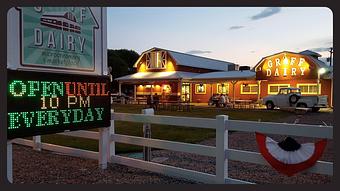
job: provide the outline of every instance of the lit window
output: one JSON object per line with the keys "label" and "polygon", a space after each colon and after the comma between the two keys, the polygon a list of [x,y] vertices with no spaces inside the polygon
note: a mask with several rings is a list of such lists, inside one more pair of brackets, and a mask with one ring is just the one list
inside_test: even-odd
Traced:
{"label": "lit window", "polygon": [[268,94],[277,94],[281,88],[285,88],[290,87],[290,84],[268,84]]}
{"label": "lit window", "polygon": [[220,94],[229,94],[229,84],[227,83],[221,83],[223,84],[218,83],[217,86],[217,93]]}
{"label": "lit window", "polygon": [[[318,94],[318,90],[317,85],[316,83],[312,83],[308,84],[297,84],[297,88],[300,88],[301,90],[301,94],[314,94],[314,95]],[[321,83],[319,86],[319,92],[321,92]]]}
{"label": "lit window", "polygon": [[195,87],[195,93],[198,94],[206,94],[206,84],[196,84]]}
{"label": "lit window", "polygon": [[146,65],[148,69],[165,69],[166,67],[167,58],[166,53],[165,51],[154,51],[156,52],[151,52],[146,54]]}
{"label": "lit window", "polygon": [[258,90],[258,85],[256,84],[242,84],[241,87],[241,94],[257,94]]}

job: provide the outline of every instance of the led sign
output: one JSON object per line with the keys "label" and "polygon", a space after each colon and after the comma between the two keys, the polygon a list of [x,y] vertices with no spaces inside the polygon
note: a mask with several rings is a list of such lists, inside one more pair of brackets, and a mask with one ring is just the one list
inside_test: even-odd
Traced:
{"label": "led sign", "polygon": [[110,124],[110,109],[109,84],[109,78],[101,76],[92,76],[61,74],[49,74],[38,72],[14,71],[8,69],[8,88],[7,95],[8,105],[7,109],[8,113],[8,139],[44,134],[62,132],[66,130],[76,130],[103,127],[108,127]]}

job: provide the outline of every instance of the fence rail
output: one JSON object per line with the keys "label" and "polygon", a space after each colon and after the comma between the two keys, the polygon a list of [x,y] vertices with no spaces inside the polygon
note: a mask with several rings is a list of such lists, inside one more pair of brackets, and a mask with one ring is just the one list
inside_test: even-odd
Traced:
{"label": "fence rail", "polygon": [[269,122],[261,122],[247,121],[233,120],[229,120],[227,125],[229,130],[249,132],[259,132],[269,134],[278,134],[285,135],[298,136],[318,138],[322,138],[333,139],[333,127],[331,126],[312,125],[300,124],[275,123]]}
{"label": "fence rail", "polygon": [[[106,163],[111,162],[160,173],[171,176],[180,177],[206,183],[229,183],[242,184],[251,182],[233,179],[228,177],[228,160],[245,162],[264,165],[269,165],[260,153],[248,151],[232,149],[228,148],[228,130],[248,132],[260,132],[268,134],[275,134],[321,138],[333,139],[333,127],[314,125],[292,124],[264,122],[257,122],[233,120],[228,120],[228,116],[216,116],[216,119],[202,118],[166,116],[143,114],[112,113],[111,120],[111,128],[102,128],[100,132],[88,131],[77,131],[58,133],[62,135],[86,138],[90,139],[99,140],[99,152],[88,151],[80,149],[73,148],[49,144],[40,142],[40,138],[32,140],[20,139],[14,139],[14,143],[30,146],[37,149],[43,149],[75,156],[93,159],[98,159],[101,168],[106,168]],[[120,121],[133,122],[147,124],[154,124],[169,125],[185,127],[215,129],[216,131],[216,147],[196,144],[185,143],[156,139],[117,134],[114,133],[114,121]],[[115,142],[169,150],[189,153],[212,157],[216,157],[216,174],[209,174],[162,164],[115,155]],[[333,175],[333,162],[318,161],[315,165],[306,171],[308,172],[329,175]]]}

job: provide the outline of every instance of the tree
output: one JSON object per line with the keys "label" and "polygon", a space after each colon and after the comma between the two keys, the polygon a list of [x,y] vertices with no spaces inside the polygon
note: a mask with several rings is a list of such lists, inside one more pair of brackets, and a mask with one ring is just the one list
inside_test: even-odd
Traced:
{"label": "tree", "polygon": [[[138,59],[139,58],[139,54],[133,50],[121,49],[116,50],[108,49],[108,53],[107,57],[108,61],[108,66],[112,66],[112,70],[111,74],[113,79],[123,76],[135,73],[136,71],[134,67],[133,69],[133,66]],[[118,82],[114,80],[111,84],[111,91],[113,92],[117,92],[118,90]],[[123,92],[131,92],[131,88],[132,90],[134,88],[130,86],[124,86],[124,89],[125,88]]]}

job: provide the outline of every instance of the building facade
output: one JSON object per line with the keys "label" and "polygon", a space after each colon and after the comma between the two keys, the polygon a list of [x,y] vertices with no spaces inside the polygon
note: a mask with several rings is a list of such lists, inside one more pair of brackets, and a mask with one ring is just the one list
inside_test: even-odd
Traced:
{"label": "building facade", "polygon": [[140,57],[134,65],[137,69],[137,73],[125,76],[115,79],[119,82],[120,86],[128,84],[134,86],[134,99],[144,98],[149,95],[160,95],[163,100],[177,100],[198,103],[207,103],[210,97],[216,94],[227,94],[231,100],[248,100],[257,101],[270,94],[277,94],[280,88],[285,87],[297,87],[301,89],[303,95],[327,95],[330,105],[332,105],[333,99],[333,73],[331,68],[323,62],[319,60],[320,55],[311,51],[305,51],[298,53],[285,51],[262,58],[252,69],[243,69],[236,64],[229,62],[211,59],[187,54],[159,48],[153,48],[142,53]]}

